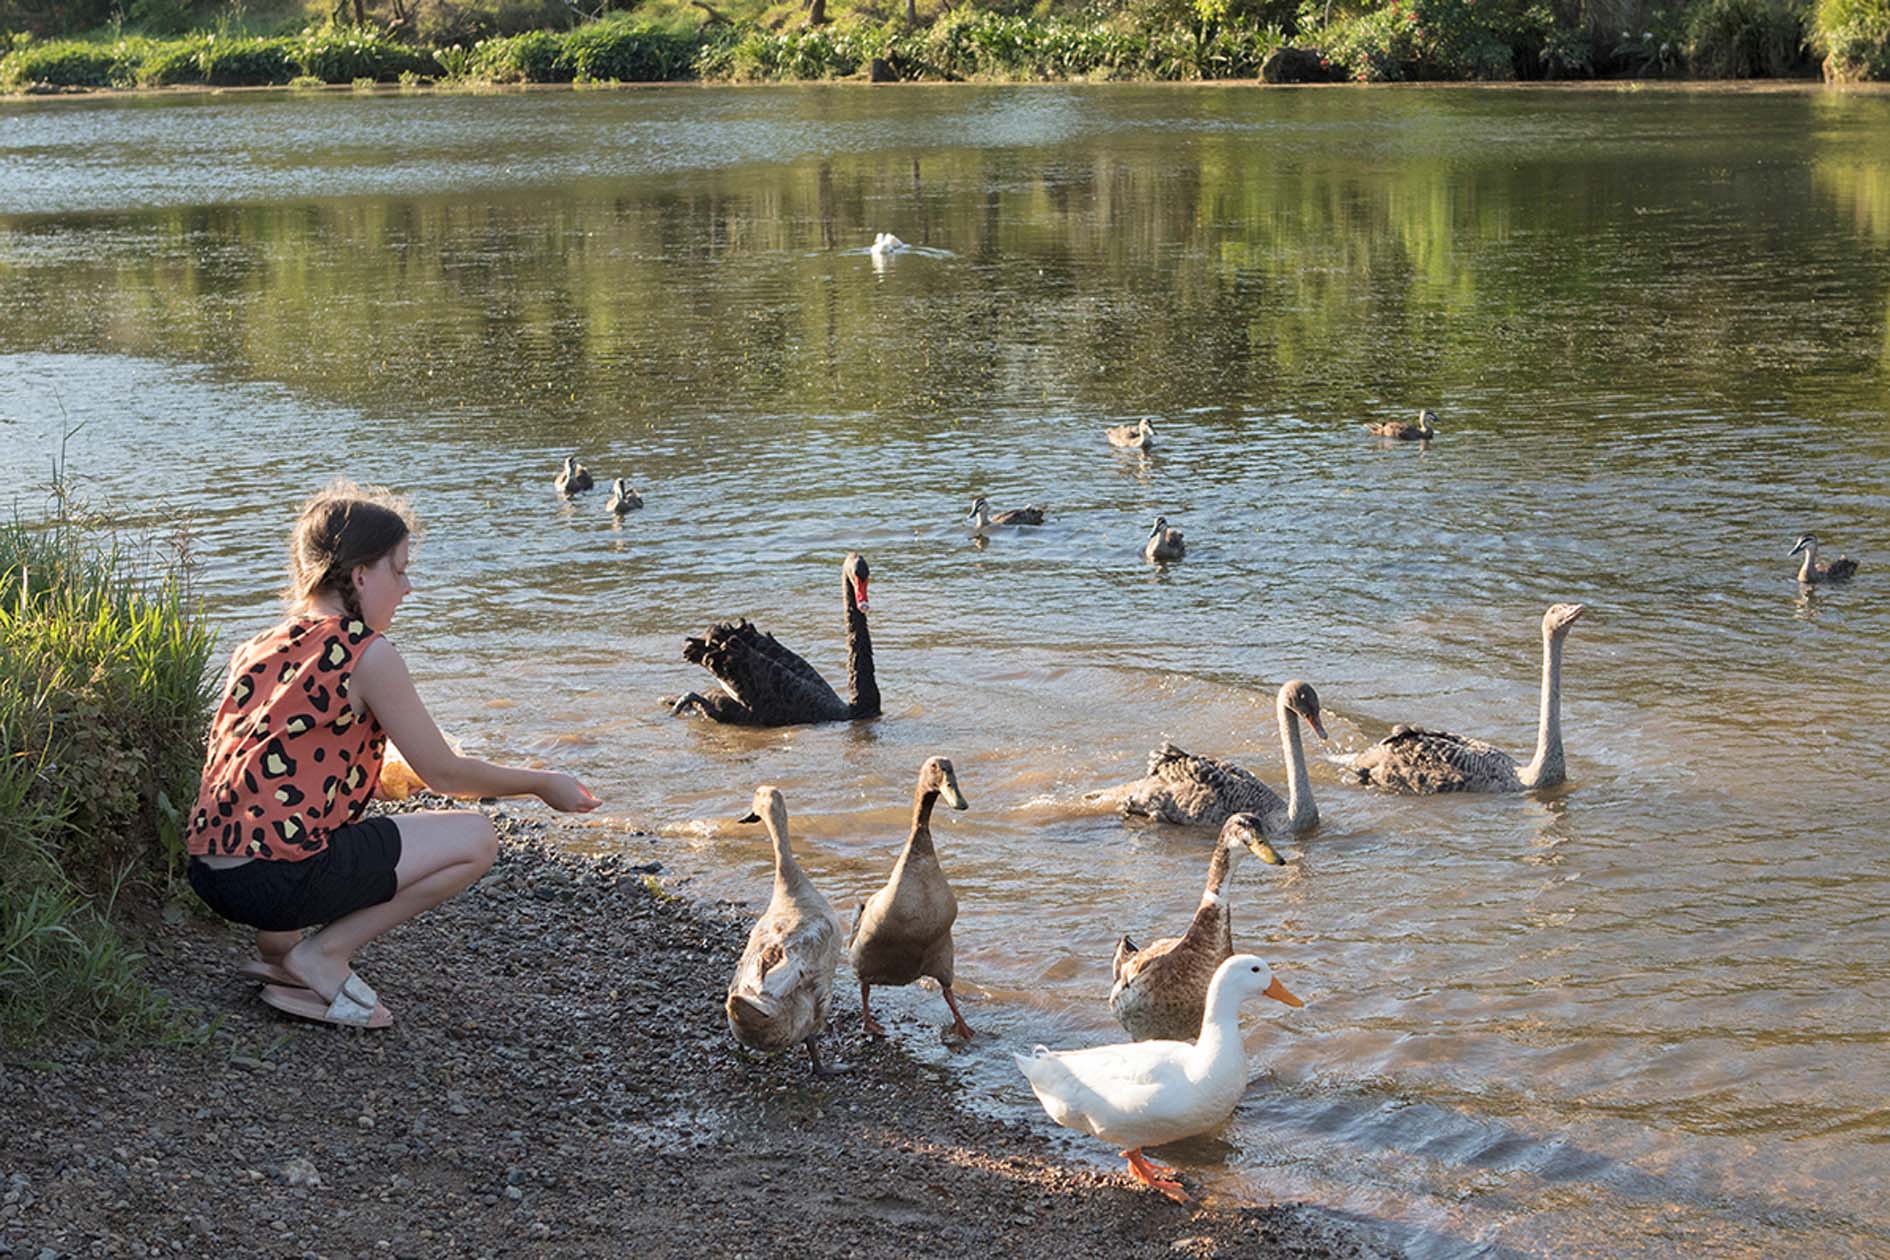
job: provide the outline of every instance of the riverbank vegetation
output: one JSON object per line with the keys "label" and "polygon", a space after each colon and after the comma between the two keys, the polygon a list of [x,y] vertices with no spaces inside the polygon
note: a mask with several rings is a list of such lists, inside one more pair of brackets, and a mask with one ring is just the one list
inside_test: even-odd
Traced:
{"label": "riverbank vegetation", "polygon": [[373,83],[564,83],[818,80],[857,77],[982,81],[1242,79],[1264,77],[1369,81],[1648,77],[1736,78],[1814,76],[1854,80],[1890,78],[1890,0],[1490,0],[1034,0],[944,6],[912,0],[786,0],[658,0],[591,11],[546,0],[283,0],[248,11],[230,0],[78,0],[0,0],[0,87],[7,90]]}
{"label": "riverbank vegetation", "polygon": [[91,541],[78,523],[63,513],[49,522],[0,525],[0,816],[0,1045],[29,1042],[52,1030],[108,1041],[160,1031],[166,1026],[165,1004],[139,976],[138,957],[113,921],[113,908],[129,884],[162,885],[180,866],[179,818],[193,800],[202,758],[211,634],[190,607],[184,558],[175,549],[134,551],[112,542]]}

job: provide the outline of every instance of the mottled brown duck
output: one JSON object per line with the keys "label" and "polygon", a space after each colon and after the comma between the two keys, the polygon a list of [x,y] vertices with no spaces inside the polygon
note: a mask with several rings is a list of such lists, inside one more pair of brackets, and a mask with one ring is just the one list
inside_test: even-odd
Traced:
{"label": "mottled brown duck", "polygon": [[983,536],[990,526],[1041,526],[1045,520],[1044,508],[1033,505],[992,513],[986,499],[981,496],[974,500],[968,518],[973,524],[973,536]]}
{"label": "mottled brown duck", "polygon": [[1370,432],[1378,436],[1396,440],[1417,441],[1428,440],[1435,436],[1438,417],[1433,411],[1426,409],[1420,411],[1416,421],[1394,420],[1368,426]]}
{"label": "mottled brown duck", "polygon": [[741,822],[764,822],[773,845],[775,868],[771,901],[752,929],[728,990],[725,1009],[731,1033],[740,1044],[757,1051],[774,1052],[805,1044],[815,1073],[827,1075],[817,1044],[829,1017],[833,975],[842,952],[842,929],[829,904],[798,865],[790,848],[786,803],[779,789],[764,784],[755,791],[752,810]]}
{"label": "mottled brown duck", "polygon": [[1148,450],[1153,448],[1154,426],[1152,417],[1144,417],[1135,425],[1114,426],[1106,430],[1107,439],[1112,446],[1131,449]]}
{"label": "mottled brown duck", "polygon": [[1126,784],[1086,795],[1086,802],[1114,806],[1124,817],[1145,817],[1182,826],[1220,827],[1230,815],[1243,812],[1256,816],[1264,835],[1284,836],[1308,830],[1319,821],[1299,724],[1302,718],[1322,740],[1326,739],[1319,699],[1311,684],[1293,679],[1281,686],[1276,701],[1276,713],[1288,774],[1288,794],[1285,799],[1244,768],[1224,760],[1191,754],[1167,741],[1148,756],[1146,776]]}
{"label": "mottled brown duck", "polygon": [[1233,952],[1231,913],[1226,901],[1226,887],[1243,850],[1271,865],[1284,864],[1262,835],[1260,819],[1255,814],[1237,813],[1225,820],[1217,839],[1201,901],[1184,935],[1164,938],[1138,949],[1126,933],[1118,942],[1113,963],[1114,982],[1109,1001],[1112,1014],[1133,1039],[1193,1040],[1201,1027],[1209,985],[1217,969]]}
{"label": "mottled brown duck", "polygon": [[1856,560],[1843,555],[1835,560],[1826,562],[1817,560],[1819,544],[1815,534],[1804,534],[1798,540],[1790,554],[1804,556],[1797,575],[1799,582],[1809,584],[1848,581],[1856,572],[1859,564]]}
{"label": "mottled brown duck", "polygon": [[863,1027],[869,1035],[884,1036],[884,1029],[870,1012],[870,989],[875,985],[904,986],[926,975],[937,981],[953,1017],[953,1034],[964,1040],[973,1036],[953,994],[954,962],[952,930],[959,906],[939,862],[930,828],[931,812],[941,798],[953,810],[967,809],[950,760],[933,756],[922,765],[915,790],[911,826],[905,845],[885,885],[860,907],[849,944],[851,963],[860,983]]}
{"label": "mottled brown duck", "polygon": [[1402,725],[1354,759],[1352,769],[1359,782],[1410,793],[1429,794],[1458,791],[1513,792],[1554,786],[1565,781],[1566,769],[1560,718],[1560,696],[1564,642],[1573,623],[1583,614],[1583,604],[1551,605],[1542,618],[1543,662],[1538,741],[1533,759],[1524,765],[1486,742],[1449,733]]}
{"label": "mottled brown duck", "polygon": [[702,636],[687,639],[682,658],[710,670],[723,689],[705,696],[693,691],[665,702],[677,716],[693,709],[714,720],[737,725],[776,726],[851,720],[878,716],[882,712],[867,621],[869,569],[864,557],[850,552],[842,565],[850,699],[842,699],[811,664],[745,619],[715,624]]}

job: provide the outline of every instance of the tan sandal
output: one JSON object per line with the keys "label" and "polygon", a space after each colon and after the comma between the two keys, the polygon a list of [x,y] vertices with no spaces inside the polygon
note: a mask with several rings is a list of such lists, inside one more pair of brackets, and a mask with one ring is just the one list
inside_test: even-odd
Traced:
{"label": "tan sandal", "polygon": [[237,970],[237,974],[241,977],[270,985],[293,989],[307,989],[306,985],[279,965],[260,959],[256,959],[243,963]]}
{"label": "tan sandal", "polygon": [[355,973],[350,972],[333,999],[326,1003],[311,989],[268,985],[261,992],[262,1001],[273,1008],[301,1018],[351,1027],[378,1029],[391,1025],[394,1016],[379,1001],[371,987]]}

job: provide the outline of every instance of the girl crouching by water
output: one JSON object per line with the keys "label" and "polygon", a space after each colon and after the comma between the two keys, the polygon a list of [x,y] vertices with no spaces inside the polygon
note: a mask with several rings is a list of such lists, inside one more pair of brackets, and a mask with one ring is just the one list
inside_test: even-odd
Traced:
{"label": "girl crouching by water", "polygon": [[[389,737],[431,789],[457,796],[537,795],[556,810],[589,811],[600,803],[575,777],[495,765],[455,754],[431,719],[395,646],[383,636],[411,585],[407,577],[412,522],[405,504],[382,490],[337,481],[306,503],[291,537],[290,617],[237,649],[212,729],[198,801],[186,827],[190,885],[223,917],[256,928],[260,959],[243,972],[268,981],[263,1001],[292,1014],[349,1025],[384,1028],[393,1017],[349,964],[362,945],[468,887],[493,865],[498,842],[491,821],[476,811],[438,811],[362,819],[364,805],[377,786]],[[327,925],[304,939],[301,928]]]}

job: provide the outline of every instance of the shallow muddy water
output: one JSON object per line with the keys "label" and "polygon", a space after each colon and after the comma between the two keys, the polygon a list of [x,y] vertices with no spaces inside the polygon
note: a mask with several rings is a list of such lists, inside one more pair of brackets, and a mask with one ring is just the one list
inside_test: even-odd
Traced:
{"label": "shallow muddy water", "polygon": [[[1085,812],[1081,793],[1130,778],[1163,737],[1285,780],[1272,696],[1295,676],[1318,687],[1332,736],[1311,767],[1322,825],[1236,876],[1236,930],[1309,1004],[1247,1012],[1256,1081],[1227,1129],[1170,1153],[1219,1193],[1326,1203],[1421,1256],[1878,1256],[1890,1254],[1890,1006],[1884,817],[1890,805],[1890,423],[1890,97],[1802,92],[802,88],[440,97],[270,95],[0,104],[0,417],[0,455],[18,511],[41,512],[62,429],[75,493],[136,529],[188,525],[224,647],[269,619],[292,507],[332,472],[404,486],[427,524],[396,635],[441,723],[473,752],[533,757],[581,772],[609,802],[585,838],[662,828],[703,896],[765,896],[764,837],[732,823],[762,780],[785,788],[806,863],[844,915],[890,866],[923,758],[950,755],[972,808],[935,828],[963,905],[957,939],[968,1017],[992,1036],[952,1055],[983,1106],[1036,1115],[1008,1050],[1104,1040],[1113,941],[1179,930],[1198,899],[1209,839]],[[867,554],[884,717],[863,725],[747,732],[667,718],[656,697],[709,681],[678,658],[683,634],[749,614],[831,676],[845,676],[838,566],[848,548]],[[1339,761],[1404,720],[1461,729],[1526,757],[1535,732],[1540,612],[1579,599],[1564,687],[1570,783],[1538,797],[1398,799],[1347,786]],[[550,478],[566,452],[639,488],[648,506],[614,528],[600,492],[561,503]],[[1801,593],[1787,549],[1807,529],[1866,563],[1850,587]],[[1049,524],[971,545],[961,518],[974,495],[1047,506]],[[943,1059],[936,994],[884,994],[896,1035]],[[1432,444],[1381,444],[1362,425],[1427,406],[1443,417]],[[1156,570],[1137,553],[1157,512],[1188,532],[1188,558]],[[1102,427],[1155,415],[1152,456],[1110,450]],[[878,230],[924,248],[877,264],[865,250]]]}

